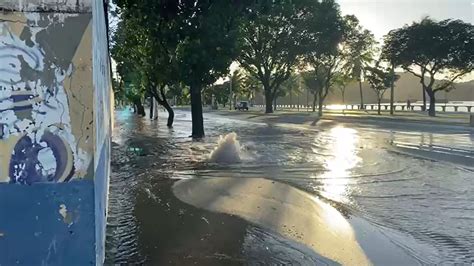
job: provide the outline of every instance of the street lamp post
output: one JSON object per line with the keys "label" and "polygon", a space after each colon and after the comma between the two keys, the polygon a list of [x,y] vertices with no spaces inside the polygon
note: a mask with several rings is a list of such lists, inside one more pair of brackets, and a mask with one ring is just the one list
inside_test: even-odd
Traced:
{"label": "street lamp post", "polygon": [[232,90],[232,76],[230,76],[229,83],[230,84],[229,87],[229,110],[232,110],[232,95],[233,97],[232,93],[233,95]]}

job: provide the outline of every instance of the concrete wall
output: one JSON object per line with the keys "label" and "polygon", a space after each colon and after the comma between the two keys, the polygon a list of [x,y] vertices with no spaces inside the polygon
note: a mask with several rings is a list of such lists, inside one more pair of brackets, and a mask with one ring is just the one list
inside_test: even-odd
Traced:
{"label": "concrete wall", "polygon": [[0,56],[0,265],[22,264],[27,265],[51,264],[56,265],[88,265],[102,262],[109,171],[110,129],[110,86],[105,27],[102,1],[6,0],[0,2]]}

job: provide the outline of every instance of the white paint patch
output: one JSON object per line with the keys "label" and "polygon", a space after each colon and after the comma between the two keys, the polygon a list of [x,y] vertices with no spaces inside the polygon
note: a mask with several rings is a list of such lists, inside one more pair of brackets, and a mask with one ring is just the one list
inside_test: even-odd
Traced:
{"label": "white paint patch", "polygon": [[58,207],[60,207],[59,212],[59,213],[63,218],[63,220],[65,220],[67,216],[67,209],[65,204],[62,204]]}
{"label": "white paint patch", "polygon": [[39,151],[38,156],[38,161],[40,162],[41,166],[42,173],[44,176],[53,175],[55,172],[57,167],[55,158],[53,153],[51,149],[48,147],[49,148],[44,148]]}
{"label": "white paint patch", "polygon": [[15,126],[18,128],[20,132],[27,131],[27,129],[31,126],[30,123],[31,121],[28,119],[24,119],[22,120],[18,120],[15,122]]}

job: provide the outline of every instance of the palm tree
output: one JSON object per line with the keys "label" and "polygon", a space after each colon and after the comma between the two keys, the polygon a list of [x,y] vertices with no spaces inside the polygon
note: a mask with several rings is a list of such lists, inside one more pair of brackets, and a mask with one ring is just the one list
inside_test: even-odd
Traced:
{"label": "palm tree", "polygon": [[349,53],[346,67],[351,74],[354,79],[358,81],[359,85],[361,105],[361,109],[364,109],[364,104],[362,86],[362,82],[364,79],[366,73],[366,69],[373,61],[376,43],[374,35],[368,30],[363,29],[360,25],[357,25],[353,33],[352,38],[354,38],[352,42],[350,42],[349,49]]}
{"label": "palm tree", "polygon": [[[284,97],[288,95],[290,96],[290,104],[292,104],[292,94],[294,93],[298,94],[300,91],[300,77],[296,73],[292,73],[289,78],[282,83],[278,89],[274,99],[275,100],[275,102],[278,97]],[[276,109],[276,104],[274,107],[275,111]]]}
{"label": "palm tree", "polygon": [[234,106],[235,104],[237,95],[239,94],[242,87],[242,83],[243,75],[241,71],[239,70],[234,70],[236,71],[232,72],[229,78],[230,87],[229,89],[231,94],[229,98],[230,106],[229,108],[232,108],[232,99],[234,102]]}
{"label": "palm tree", "polygon": [[335,77],[334,80],[334,84],[337,89],[341,92],[342,102],[342,104],[345,104],[345,92],[347,84],[348,84],[353,80],[351,76],[344,72],[338,72]]}
{"label": "palm tree", "polygon": [[245,96],[252,104],[256,93],[260,92],[262,89],[260,82],[255,76],[250,74],[246,72],[243,73],[243,77],[241,80],[241,86],[240,93],[244,96]]}

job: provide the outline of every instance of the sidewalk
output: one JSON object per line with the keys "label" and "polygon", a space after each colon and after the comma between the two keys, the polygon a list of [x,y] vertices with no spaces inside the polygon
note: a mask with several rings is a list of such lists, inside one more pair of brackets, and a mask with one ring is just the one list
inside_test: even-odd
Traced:
{"label": "sidewalk", "polygon": [[474,132],[474,128],[469,127],[469,113],[440,113],[435,117],[429,117],[426,113],[420,112],[396,112],[392,117],[387,111],[378,116],[377,111],[341,110],[325,110],[322,119],[318,117],[317,112],[289,110],[278,110],[271,114],[266,114],[261,110],[240,111],[219,109],[206,111],[212,113],[217,113],[223,116],[233,116],[241,119],[250,120],[261,122],[267,122],[314,125],[320,121],[330,121],[347,123],[368,124],[375,124],[379,126],[388,125],[399,127],[414,127],[442,129],[450,128],[451,129],[460,129]]}

